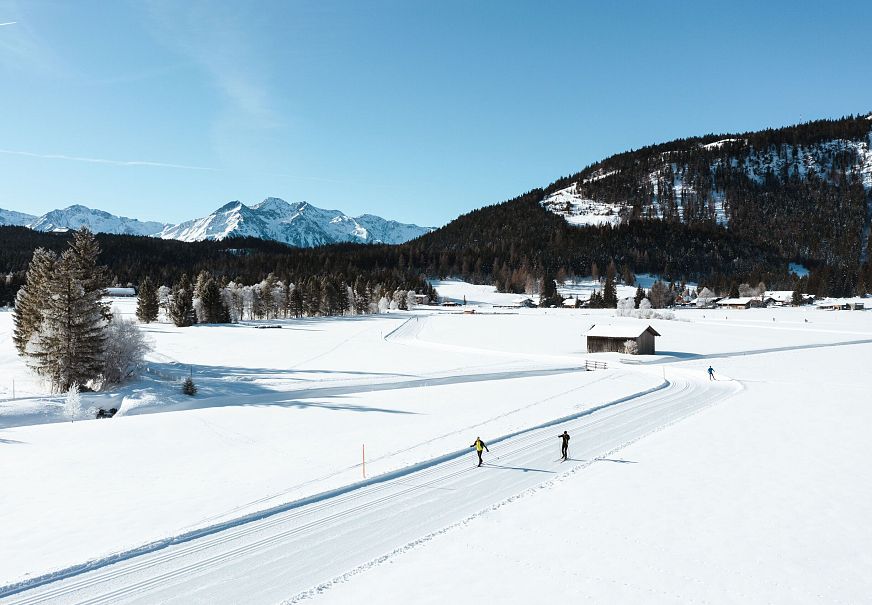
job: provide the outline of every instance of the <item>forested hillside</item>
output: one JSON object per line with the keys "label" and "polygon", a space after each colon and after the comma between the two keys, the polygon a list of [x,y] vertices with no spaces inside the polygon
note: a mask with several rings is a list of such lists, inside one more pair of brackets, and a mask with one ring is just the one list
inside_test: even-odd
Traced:
{"label": "forested hillside", "polygon": [[869,228],[872,217],[872,120],[867,116],[821,121],[753,133],[711,135],[674,141],[618,154],[508,202],[468,213],[438,231],[407,244],[421,264],[436,267],[440,274],[451,273],[482,281],[492,280],[503,289],[519,289],[530,274],[539,275],[546,271],[589,275],[595,262],[599,268],[613,260],[628,272],[654,272],[673,280],[692,279],[720,289],[737,280],[764,281],[772,287],[793,288],[796,280],[786,272],[789,261],[812,268],[810,279],[799,287],[816,294],[841,295],[866,292],[872,276],[868,251]]}
{"label": "forested hillside", "polygon": [[[220,279],[255,283],[272,273],[285,282],[330,275],[350,284],[359,278],[406,289],[423,289],[423,276],[459,276],[478,283],[492,283],[504,291],[530,292],[544,276],[590,275],[614,262],[626,282],[636,273],[655,273],[675,282],[692,280],[724,292],[739,281],[783,289],[799,288],[814,295],[864,294],[872,284],[868,245],[872,207],[872,120],[866,116],[821,121],[752,133],[712,135],[673,141],[615,155],[540,189],[534,189],[514,199],[467,213],[434,232],[398,246],[342,244],[302,250],[254,238],[186,243],[145,237],[98,235],[105,262],[117,284],[137,283],[147,275],[160,285],[207,270]],[[68,235],[36,232],[16,227],[0,227],[0,270],[9,276],[0,282],[0,303],[12,300],[33,250],[40,246],[60,251],[67,243]],[[812,273],[801,282],[787,270],[789,262],[803,263]]]}

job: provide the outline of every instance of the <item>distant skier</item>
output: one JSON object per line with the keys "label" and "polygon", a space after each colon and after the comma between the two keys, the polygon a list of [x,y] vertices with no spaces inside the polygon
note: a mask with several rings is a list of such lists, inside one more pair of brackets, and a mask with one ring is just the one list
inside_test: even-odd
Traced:
{"label": "distant skier", "polygon": [[570,436],[566,430],[560,435],[558,435],[558,438],[562,439],[561,451],[562,455],[562,460],[565,461],[568,459],[568,448],[569,444]]}
{"label": "distant skier", "polygon": [[714,371],[712,367],[710,366],[709,366],[707,371],[709,376],[710,381],[713,380],[715,380],[714,375]]}
{"label": "distant skier", "polygon": [[483,450],[489,451],[486,444],[478,436],[474,443],[470,447],[475,449],[478,456],[478,466],[480,467],[483,463],[482,456]]}

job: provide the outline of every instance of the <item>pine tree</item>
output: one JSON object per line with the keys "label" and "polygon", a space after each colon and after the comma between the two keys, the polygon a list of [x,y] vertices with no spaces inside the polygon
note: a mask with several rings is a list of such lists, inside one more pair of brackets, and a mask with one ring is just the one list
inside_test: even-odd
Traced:
{"label": "pine tree", "polygon": [[74,382],[83,385],[99,378],[102,372],[105,343],[106,310],[99,298],[95,298],[95,290],[86,290],[85,283],[93,286],[96,282],[90,276],[80,273],[86,266],[72,247],[63,253],[56,265],[48,290],[48,296],[43,313],[43,320],[27,347],[28,364],[35,372],[49,380],[54,392],[65,392]]}
{"label": "pine tree", "polygon": [[136,314],[141,323],[148,323],[158,320],[159,305],[158,290],[149,277],[146,276],[141,282],[139,288]]}
{"label": "pine tree", "polygon": [[13,341],[20,355],[24,355],[29,341],[42,322],[43,309],[48,298],[48,287],[57,258],[54,252],[41,248],[37,248],[34,253],[26,275],[26,283],[18,292],[15,303]]}
{"label": "pine tree", "polygon": [[541,307],[558,306],[562,304],[563,300],[559,294],[557,288],[553,273],[546,271],[542,279],[542,290],[541,290],[539,306]]}
{"label": "pine tree", "polygon": [[291,313],[297,318],[302,317],[304,312],[304,298],[303,294],[302,283],[300,283],[292,290],[290,298],[290,305]]}
{"label": "pine tree", "polygon": [[265,279],[260,283],[260,295],[263,312],[265,318],[269,320],[271,315],[275,318],[274,306],[275,308],[274,292],[278,279],[273,273],[269,273]]}
{"label": "pine tree", "polygon": [[221,295],[221,290],[218,284],[213,278],[209,277],[203,285],[201,293],[200,303],[202,307],[202,312],[205,323],[229,323],[229,312],[223,302]]}
{"label": "pine tree", "polygon": [[198,393],[198,389],[193,381],[192,377],[188,376],[190,377],[186,377],[182,384],[182,390],[183,394],[190,396],[194,396]]}
{"label": "pine tree", "polygon": [[170,317],[176,326],[183,327],[189,326],[193,324],[194,315],[193,304],[193,291],[189,280],[187,274],[183,274],[179,282],[174,286],[169,307],[169,313]]}
{"label": "pine tree", "polygon": [[729,294],[729,298],[739,298],[740,295],[739,288],[735,281],[733,281],[730,285]]}
{"label": "pine tree", "polygon": [[610,263],[608,269],[605,283],[603,289],[603,303],[606,308],[616,308],[617,304],[617,296],[614,271],[613,272],[614,264]]}
{"label": "pine tree", "polygon": [[639,308],[639,304],[646,296],[644,289],[643,289],[640,284],[637,288],[634,298],[634,304],[635,308]]}
{"label": "pine tree", "polygon": [[111,312],[108,303],[101,302],[107,295],[106,287],[110,284],[107,267],[98,264],[101,249],[95,237],[85,226],[74,233],[69,249],[70,257],[67,262],[74,279],[80,280],[85,295],[92,304],[99,306],[103,318],[108,322],[111,318]]}

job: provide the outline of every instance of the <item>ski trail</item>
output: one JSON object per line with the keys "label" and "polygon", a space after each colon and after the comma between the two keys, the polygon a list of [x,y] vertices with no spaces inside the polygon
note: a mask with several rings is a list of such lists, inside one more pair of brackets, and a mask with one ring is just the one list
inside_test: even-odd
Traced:
{"label": "ski trail", "polygon": [[[468,448],[406,469],[185,536],[0,589],[2,603],[259,603],[301,598],[380,561],[453,526],[589,466],[594,459],[606,456],[626,445],[733,395],[741,387],[733,382],[707,384],[687,373],[675,370],[672,380],[655,390],[496,439],[487,439],[492,453],[484,459],[490,466],[473,468]],[[573,435],[573,460],[553,462],[559,447],[554,436],[566,429]]]}

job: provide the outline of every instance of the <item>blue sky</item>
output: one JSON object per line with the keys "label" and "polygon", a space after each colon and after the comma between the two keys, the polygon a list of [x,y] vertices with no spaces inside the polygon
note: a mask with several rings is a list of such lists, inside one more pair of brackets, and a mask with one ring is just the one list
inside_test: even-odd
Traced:
{"label": "blue sky", "polygon": [[308,2],[88,1],[0,0],[0,207],[37,214],[74,202],[141,219],[175,222],[206,214],[231,199],[253,204],[269,196],[426,225],[440,225],[473,208],[500,202],[617,152],[683,136],[747,130],[872,111],[872,2],[596,2],[426,1]]}

